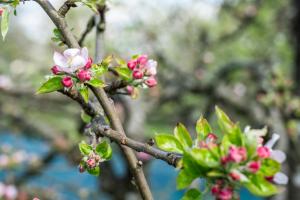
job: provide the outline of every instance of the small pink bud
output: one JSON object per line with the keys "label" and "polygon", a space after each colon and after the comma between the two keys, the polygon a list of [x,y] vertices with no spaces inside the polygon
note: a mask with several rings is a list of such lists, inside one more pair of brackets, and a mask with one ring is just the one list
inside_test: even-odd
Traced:
{"label": "small pink bud", "polygon": [[81,164],[79,167],[79,172],[82,173],[86,170],[85,169]]}
{"label": "small pink bud", "polygon": [[129,62],[128,60],[127,67],[132,70],[137,66],[137,60],[130,60]]}
{"label": "small pink bud", "polygon": [[140,79],[144,76],[143,75],[142,71],[138,70],[134,70],[133,73],[133,78],[136,79]]}
{"label": "small pink bud", "polygon": [[270,157],[271,153],[269,148],[264,146],[259,147],[257,149],[257,153],[259,157],[264,159]]}
{"label": "small pink bud", "polygon": [[216,143],[216,142],[218,138],[215,134],[211,133],[209,133],[206,138],[206,140],[205,138],[206,143]]}
{"label": "small pink bud", "polygon": [[151,88],[152,87],[156,86],[157,84],[157,80],[152,76],[153,77],[149,77],[145,82],[146,85]]}
{"label": "small pink bud", "polygon": [[4,10],[3,8],[0,8],[0,15],[1,17]]}
{"label": "small pink bud", "polygon": [[87,62],[84,68],[86,69],[90,69],[92,65],[93,61],[92,58],[89,57]]}
{"label": "small pink bud", "polygon": [[67,76],[62,79],[62,83],[65,87],[69,88],[73,86],[73,81],[71,77],[69,76]]}
{"label": "small pink bud", "polygon": [[238,173],[232,172],[228,174],[230,175],[228,176],[230,176],[232,180],[237,181],[241,180],[240,179],[240,175]]}
{"label": "small pink bud", "polygon": [[243,161],[246,160],[247,156],[247,153],[245,147],[240,147],[230,146],[229,151],[228,159],[233,162],[234,162],[238,163]]}
{"label": "small pink bud", "polygon": [[230,161],[227,156],[223,157],[221,159],[221,164],[223,165],[227,164],[228,161]]}
{"label": "small pink bud", "polygon": [[148,56],[146,55],[142,55],[138,57],[137,62],[137,63],[141,65],[145,65],[146,64],[148,60]]}
{"label": "small pink bud", "polygon": [[132,86],[127,86],[126,88],[127,92],[131,95],[134,91],[134,87]]}
{"label": "small pink bud", "polygon": [[219,185],[214,185],[213,187],[212,185],[211,192],[213,195],[217,195],[219,193],[220,189]]}
{"label": "small pink bud", "polygon": [[257,161],[253,161],[247,164],[248,171],[253,172],[251,173],[256,173],[260,168],[261,165],[260,162]]}
{"label": "small pink bud", "polygon": [[54,65],[51,69],[52,73],[56,75],[60,73],[61,71],[60,72],[59,67],[55,65],[55,67]]}
{"label": "small pink bud", "polygon": [[231,200],[233,195],[233,192],[231,188],[224,188],[220,190],[217,197],[219,200]]}
{"label": "small pink bud", "polygon": [[89,81],[91,79],[91,75],[90,71],[86,70],[79,70],[79,72],[77,74],[78,79],[82,82],[87,81]]}
{"label": "small pink bud", "polygon": [[87,163],[88,167],[93,168],[96,166],[96,162],[94,158],[91,158],[87,160]]}

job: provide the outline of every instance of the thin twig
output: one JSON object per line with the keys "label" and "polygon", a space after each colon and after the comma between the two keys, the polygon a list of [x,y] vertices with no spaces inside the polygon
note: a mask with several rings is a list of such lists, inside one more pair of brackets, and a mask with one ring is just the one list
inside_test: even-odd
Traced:
{"label": "thin twig", "polygon": [[75,3],[75,0],[68,0],[66,1],[65,1],[63,5],[59,8],[58,13],[61,17],[65,17],[67,13],[71,8],[72,7],[77,7]]}
{"label": "thin twig", "polygon": [[85,39],[88,34],[88,32],[89,34],[95,25],[95,23],[94,16],[90,17],[90,18],[86,26],[86,28],[84,32],[82,34],[78,42],[80,46],[82,46]]}

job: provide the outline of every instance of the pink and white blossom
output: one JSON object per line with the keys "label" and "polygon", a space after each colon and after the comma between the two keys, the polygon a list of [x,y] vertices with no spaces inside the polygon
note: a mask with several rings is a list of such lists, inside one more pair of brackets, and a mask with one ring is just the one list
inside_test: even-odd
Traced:
{"label": "pink and white blossom", "polygon": [[157,74],[157,61],[152,60],[148,60],[148,61],[145,66],[145,75],[148,76],[153,76]]}
{"label": "pink and white blossom", "polygon": [[73,81],[71,77],[69,76],[64,77],[62,80],[62,84],[65,86],[63,87],[69,88],[73,86]]}
{"label": "pink and white blossom", "polygon": [[145,84],[149,87],[151,87],[149,88],[153,87],[157,85],[157,79],[156,81],[155,77],[151,76],[153,77],[149,77],[149,78],[145,80]]}
{"label": "pink and white blossom", "polygon": [[59,69],[61,71],[68,73],[73,73],[79,69],[85,67],[89,60],[88,53],[88,49],[85,47],[81,49],[75,48],[68,49],[63,52],[64,53],[55,52],[53,58],[55,64]]}

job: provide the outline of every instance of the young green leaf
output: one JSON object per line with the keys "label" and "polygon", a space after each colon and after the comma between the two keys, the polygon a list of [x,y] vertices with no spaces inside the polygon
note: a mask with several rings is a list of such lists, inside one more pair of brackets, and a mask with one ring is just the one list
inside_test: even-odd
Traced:
{"label": "young green leaf", "polygon": [[93,79],[92,79],[86,83],[88,83],[88,84],[93,86],[96,87],[104,87],[105,85],[103,81],[99,79],[95,78]]}
{"label": "young green leaf", "polygon": [[100,64],[93,64],[91,69],[96,76],[98,77],[102,75],[106,72],[108,71],[108,67],[102,64],[98,65]]}
{"label": "young green leaf", "polygon": [[174,130],[174,134],[175,136],[183,146],[183,147],[187,148],[192,147],[192,139],[188,131],[184,125],[180,123],[178,123]]}
{"label": "young green leaf", "polygon": [[155,140],[158,147],[163,150],[171,152],[183,153],[183,147],[179,141],[175,138],[175,136],[168,134],[159,134],[155,136]]}
{"label": "young green leaf", "polygon": [[83,122],[87,123],[91,122],[91,119],[93,119],[82,110],[81,113],[81,118]]}
{"label": "young green leaf", "polygon": [[120,76],[122,79],[126,80],[130,80],[131,78],[131,74],[132,72],[129,68],[125,67],[117,67],[115,68],[114,68]]}
{"label": "young green leaf", "polygon": [[80,152],[84,155],[88,155],[92,152],[93,148],[84,141],[81,141],[81,143],[79,143],[79,148]]}
{"label": "young green leaf", "polygon": [[87,168],[87,172],[90,174],[95,176],[99,176],[100,174],[100,168],[101,167],[97,166],[96,167],[91,169]]}
{"label": "young green leaf", "polygon": [[192,182],[197,176],[196,176],[193,174],[188,172],[188,171],[184,169],[180,171],[178,175],[176,180],[177,184],[177,189],[183,189],[189,186]]}
{"label": "young green leaf", "polygon": [[61,83],[62,78],[58,76],[54,76],[56,77],[51,78],[44,83],[43,84],[39,89],[38,88],[37,94],[48,93],[62,89],[63,89],[64,85],[63,87],[62,81]]}
{"label": "young green leaf", "polygon": [[1,32],[3,40],[4,40],[7,34],[9,26],[9,10],[10,9],[6,8],[4,9],[3,10],[3,11],[1,19]]}
{"label": "young green leaf", "polygon": [[201,140],[205,139],[208,134],[213,132],[212,131],[212,130],[209,124],[206,119],[201,116],[198,120],[196,124],[196,131],[198,135],[198,138]]}
{"label": "young green leaf", "polygon": [[194,148],[190,153],[193,158],[194,158],[197,163],[203,167],[212,168],[219,166],[220,164],[219,160],[207,149],[203,148],[202,149]]}
{"label": "young green leaf", "polygon": [[201,200],[202,198],[201,192],[198,190],[194,188],[190,189],[184,194],[184,195],[181,200]]}
{"label": "young green leaf", "polygon": [[215,108],[218,120],[218,123],[222,131],[225,133],[229,132],[234,126],[234,124],[230,119],[225,113],[223,110],[221,110],[217,105]]}
{"label": "young green leaf", "polygon": [[262,161],[261,167],[259,171],[260,174],[260,171],[263,175],[268,177],[273,176],[278,172],[279,172],[281,168],[280,163],[279,163],[276,161],[272,159],[267,158]]}
{"label": "young green leaf", "polygon": [[80,88],[79,91],[85,102],[87,103],[89,99],[89,92],[88,87],[85,86],[85,87]]}
{"label": "young green leaf", "polygon": [[104,141],[100,143],[96,146],[96,152],[102,159],[109,160],[112,156],[112,149],[110,145],[107,141]]}
{"label": "young green leaf", "polygon": [[254,175],[251,177],[249,177],[250,182],[245,182],[243,185],[253,194],[259,196],[265,197],[273,195],[279,192],[276,186],[265,179],[263,176],[259,175]]}

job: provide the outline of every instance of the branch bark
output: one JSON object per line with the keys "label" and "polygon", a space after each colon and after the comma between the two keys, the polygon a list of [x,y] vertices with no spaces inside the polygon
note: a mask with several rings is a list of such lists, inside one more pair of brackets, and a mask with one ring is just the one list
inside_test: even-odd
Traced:
{"label": "branch bark", "polygon": [[[149,187],[143,172],[142,168],[139,163],[133,151],[129,147],[121,145],[120,147],[124,153],[133,175],[135,179],[136,184],[143,199],[148,200],[152,200],[153,198]],[[74,48],[80,48],[80,46],[76,39],[69,28],[65,20],[58,13],[48,0],[34,0],[41,6],[51,19],[53,22],[61,32],[68,46]],[[126,136],[124,131],[121,123],[114,108],[112,103],[107,96],[105,92],[102,88],[98,88],[90,87],[90,88],[94,93],[99,102],[103,108],[105,113],[110,121],[112,128],[119,132],[122,136]]]}

